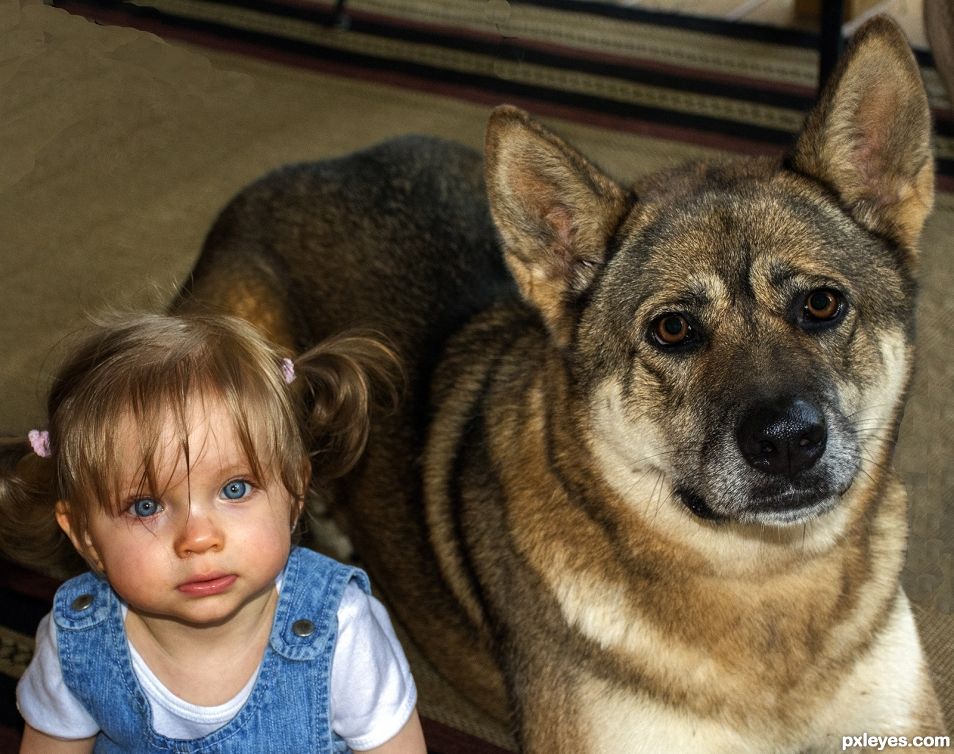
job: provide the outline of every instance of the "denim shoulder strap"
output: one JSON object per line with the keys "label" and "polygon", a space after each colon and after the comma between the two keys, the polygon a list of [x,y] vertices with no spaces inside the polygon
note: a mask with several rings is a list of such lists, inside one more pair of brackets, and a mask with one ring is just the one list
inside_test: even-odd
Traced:
{"label": "denim shoulder strap", "polygon": [[97,752],[106,739],[120,746],[136,746],[150,718],[148,703],[134,676],[129,660],[120,601],[105,580],[90,572],[63,583],[54,598],[53,617],[57,633],[58,652],[65,684],[101,727]]}
{"label": "denim shoulder strap", "polygon": [[314,659],[324,651],[326,642],[331,642],[332,651],[337,635],[337,611],[345,588],[351,580],[355,580],[364,592],[371,594],[367,575],[360,569],[342,564],[318,553],[304,548],[294,548],[285,571],[281,598],[277,609],[270,641],[273,650],[289,660]]}

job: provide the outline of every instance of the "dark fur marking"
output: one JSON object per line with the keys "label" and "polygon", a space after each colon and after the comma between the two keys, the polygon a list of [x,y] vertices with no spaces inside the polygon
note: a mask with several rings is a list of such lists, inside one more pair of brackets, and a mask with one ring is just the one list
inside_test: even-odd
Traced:
{"label": "dark fur marking", "polygon": [[631,189],[626,193],[623,202],[626,208],[620,215],[614,228],[607,241],[603,259],[596,270],[590,283],[570,304],[573,310],[573,326],[567,350],[574,351],[578,341],[579,327],[596,291],[599,287],[609,264],[619,251],[622,245],[623,237],[622,229],[637,203],[638,197],[635,191]]}
{"label": "dark fur marking", "polygon": [[[451,482],[448,492],[457,552],[462,569],[466,575],[470,590],[479,604],[484,615],[489,618],[493,613],[478,574],[464,526],[464,505],[462,487],[465,469],[473,460],[471,455],[475,449],[484,452],[486,445],[477,439],[486,436],[487,430],[485,422],[484,409],[498,371],[506,355],[522,335],[518,328],[514,328],[509,339],[501,343],[493,358],[488,363],[480,389],[473,397],[471,403],[472,413],[459,437],[453,456]],[[492,465],[483,452],[487,475],[493,472]],[[499,477],[495,476],[495,489],[502,489]]]}
{"label": "dark fur marking", "polygon": [[[648,569],[630,555],[629,549],[619,538],[619,528],[604,506],[600,506],[592,501],[584,485],[573,480],[573,471],[565,467],[565,463],[555,451],[558,441],[555,433],[566,430],[558,427],[554,406],[548,402],[545,413],[544,440],[548,467],[564,492],[567,500],[581,510],[604,531],[608,540],[612,543],[620,561],[636,581],[657,579],[659,575],[655,569]],[[582,469],[577,469],[581,474],[586,472]]]}

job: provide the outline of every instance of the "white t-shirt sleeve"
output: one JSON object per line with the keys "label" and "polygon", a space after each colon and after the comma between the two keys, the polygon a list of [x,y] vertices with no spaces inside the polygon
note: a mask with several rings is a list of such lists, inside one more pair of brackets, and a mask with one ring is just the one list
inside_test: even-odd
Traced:
{"label": "white t-shirt sleeve", "polygon": [[80,739],[94,736],[100,731],[99,726],[65,684],[58,654],[55,626],[48,615],[41,620],[37,630],[36,643],[33,658],[17,686],[17,705],[24,720],[33,728],[48,735],[64,739]]}
{"label": "white t-shirt sleeve", "polygon": [[383,605],[375,598],[367,595],[353,581],[346,587],[338,612],[338,637],[332,665],[331,682],[331,706],[332,728],[354,750],[366,750],[382,745],[398,733],[408,720],[416,704],[417,692],[406,658]]}

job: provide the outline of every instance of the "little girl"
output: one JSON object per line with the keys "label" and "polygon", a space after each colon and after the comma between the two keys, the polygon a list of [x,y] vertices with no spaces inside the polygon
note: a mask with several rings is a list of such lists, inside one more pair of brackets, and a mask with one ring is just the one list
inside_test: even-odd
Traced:
{"label": "little girl", "polygon": [[[312,473],[320,484],[344,473],[359,460],[367,434],[372,383],[387,376],[391,352],[370,338],[344,337],[321,344],[293,363],[267,344],[250,325],[227,317],[146,315],[118,324],[100,326],[65,363],[52,385],[48,403],[49,431],[32,431],[11,461],[8,447],[0,487],[0,544],[20,554],[58,546],[50,527],[60,527],[93,571],[67,581],[57,592],[52,611],[39,625],[34,658],[17,688],[18,705],[26,723],[21,752],[345,752],[425,753],[412,676],[384,609],[371,595],[365,573],[291,544]],[[314,402],[310,417],[298,406]]]}

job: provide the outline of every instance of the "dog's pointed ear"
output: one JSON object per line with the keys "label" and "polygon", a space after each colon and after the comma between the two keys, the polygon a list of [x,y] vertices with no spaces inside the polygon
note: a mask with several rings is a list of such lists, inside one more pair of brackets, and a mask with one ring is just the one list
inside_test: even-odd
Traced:
{"label": "dog's pointed ear", "polygon": [[503,241],[506,260],[525,298],[537,306],[558,345],[566,345],[572,333],[573,304],[588,287],[605,259],[608,243],[626,209],[626,192],[573,148],[518,109],[502,105],[493,111],[488,125],[486,143],[486,181],[492,215]]}
{"label": "dog's pointed ear", "polygon": [[814,110],[810,114],[790,160],[794,168],[817,179],[835,192],[857,221],[869,229],[890,238],[913,252],[934,199],[934,172],[931,145],[931,115],[918,65],[899,27],[885,16],[878,16],[861,27],[850,42]]}

